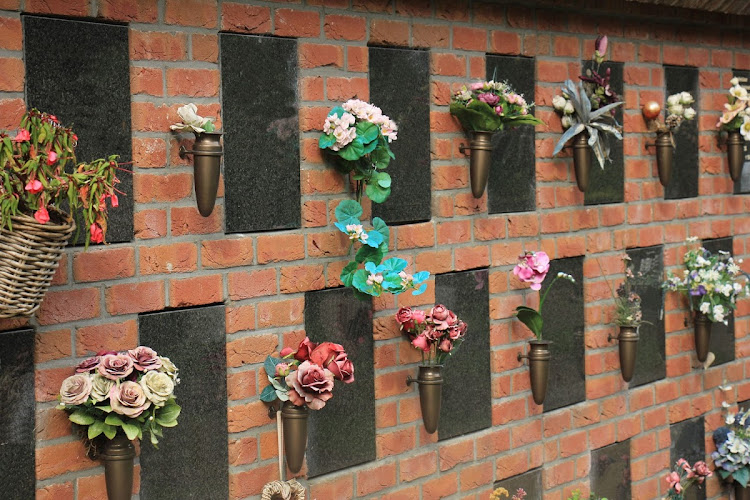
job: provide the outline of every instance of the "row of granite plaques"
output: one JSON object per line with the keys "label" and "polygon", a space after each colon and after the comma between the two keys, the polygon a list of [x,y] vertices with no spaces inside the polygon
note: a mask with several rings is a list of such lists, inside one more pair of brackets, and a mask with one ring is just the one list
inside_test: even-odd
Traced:
{"label": "row of granite plaques", "polygon": [[[146,445],[141,448],[141,499],[227,498],[228,456],[225,305],[206,306],[139,315],[139,342],[167,355],[181,368],[178,397],[183,409],[178,427],[167,430],[158,452]],[[356,367],[357,383],[337,387],[337,396],[328,402],[325,412],[311,412],[307,461],[309,478],[376,460],[376,446],[372,303],[356,300],[349,289],[339,288],[305,293],[304,330],[313,341],[327,340],[343,344]],[[443,389],[443,400],[438,436],[441,441],[492,427],[492,386],[488,270],[481,269],[436,275],[435,280],[436,302],[447,304],[470,326],[465,343],[448,361]],[[24,488],[17,498],[33,498],[35,433],[33,329],[0,333],[0,380],[6,381],[0,394],[0,482],[13,480]],[[574,293],[554,287],[549,293],[543,313],[545,338],[553,341],[549,388],[543,411],[547,412],[585,400],[583,256],[554,260],[550,272],[566,271],[576,278]],[[636,288],[643,299],[644,324],[641,329],[636,370],[629,387],[640,386],[666,377],[664,324],[662,314],[663,248],[657,246],[627,250],[639,276]],[[718,365],[734,359],[734,331],[732,322],[727,326],[715,324],[710,344]],[[713,252],[732,249],[731,237],[703,242]],[[628,455],[626,445],[620,445],[616,454]],[[690,446],[704,446],[702,436]]]}
{"label": "row of granite plaques", "polygon": [[[301,228],[300,183],[300,151],[297,41],[293,39],[226,33],[219,33],[223,134],[224,138],[225,218],[227,233],[249,232]],[[81,140],[77,152],[83,161],[115,152],[125,161],[131,160],[131,96],[127,25],[113,24],[23,15],[27,105],[55,114],[63,123],[72,124]],[[431,220],[430,90],[430,54],[427,50],[369,47],[369,99],[399,124],[399,138],[391,146],[398,160],[391,164],[392,194],[385,203],[373,206],[374,214],[393,224]],[[535,128],[523,127],[493,135],[494,150],[488,192],[488,210],[490,214],[535,210]],[[699,153],[697,121],[686,122],[676,133],[675,174],[664,192],[667,200],[698,196]],[[611,162],[604,171],[592,163],[590,187],[585,194],[585,204],[617,203],[624,200],[624,158],[622,141],[615,141]],[[536,65],[533,57],[486,55],[486,77],[506,80],[530,102],[534,99]],[[111,243],[133,240],[132,175],[122,171],[119,189],[127,194],[113,211],[108,239]],[[665,94],[688,90],[699,99],[698,69],[694,67],[665,66]],[[622,95],[624,63],[605,63],[604,68],[611,70],[613,89]],[[750,192],[750,177],[737,181],[736,192]],[[736,72],[740,76],[750,76],[750,72]]]}

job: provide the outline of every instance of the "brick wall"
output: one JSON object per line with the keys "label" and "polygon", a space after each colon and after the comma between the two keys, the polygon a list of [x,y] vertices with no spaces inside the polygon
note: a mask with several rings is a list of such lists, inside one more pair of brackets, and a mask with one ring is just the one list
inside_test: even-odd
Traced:
{"label": "brick wall", "polygon": [[[13,128],[24,111],[24,68],[20,12],[91,18],[130,23],[135,241],[90,249],[68,249],[36,321],[37,499],[103,499],[103,469],[84,457],[84,449],[53,402],[60,384],[78,360],[103,348],[124,349],[137,345],[137,313],[226,301],[230,488],[232,498],[256,498],[265,482],[277,477],[275,429],[258,397],[266,378],[261,366],[263,358],[303,336],[303,292],[337,286],[347,247],[331,224],[332,207],[348,196],[348,184],[323,162],[316,138],[330,106],[353,96],[368,99],[368,44],[428,48],[431,60],[432,221],[393,227],[393,253],[434,274],[489,266],[493,384],[493,428],[441,443],[422,429],[417,394],[402,384],[417,358],[399,335],[392,314],[398,305],[427,304],[434,300],[434,280],[425,296],[375,299],[375,341],[377,453],[380,460],[307,482],[314,498],[434,499],[444,495],[462,499],[487,498],[493,482],[543,465],[544,499],[561,500],[573,489],[589,490],[589,450],[632,437],[632,498],[655,498],[667,492],[662,476],[670,464],[670,424],[704,414],[709,432],[721,422],[722,380],[732,383],[729,400],[750,399],[747,327],[750,319],[749,301],[740,303],[736,324],[736,361],[704,371],[696,369],[685,305],[672,295],[666,301],[666,379],[631,390],[620,379],[616,344],[607,342],[613,305],[594,257],[598,257],[612,280],[621,277],[618,256],[627,248],[665,244],[665,267],[678,267],[687,235],[705,238],[733,236],[736,256],[750,254],[750,198],[735,194],[714,129],[733,68],[750,70],[750,39],[740,31],[744,20],[612,0],[583,15],[583,2],[558,2],[558,9],[465,1],[309,0],[243,3],[213,0],[0,0],[0,128]],[[204,115],[220,115],[220,111],[219,30],[299,38],[302,230],[225,236],[221,201],[210,218],[201,218],[194,206],[191,163],[178,158],[178,141],[167,132],[181,103],[196,101]],[[536,57],[538,116],[547,122],[536,134],[537,210],[518,214],[487,215],[486,199],[475,200],[468,189],[468,162],[457,147],[467,139],[447,111],[451,91],[464,82],[485,76],[485,53],[518,54]],[[527,369],[514,360],[529,335],[511,315],[527,294],[508,272],[523,249],[543,249],[555,258],[585,255],[587,401],[543,415],[530,399]],[[580,61],[590,56],[597,33],[610,35],[610,60],[625,62],[625,203],[587,207],[575,185],[570,159],[550,157],[561,128],[550,104],[562,81],[580,74]],[[663,63],[700,67],[700,197],[665,201],[639,108],[645,101],[665,99]],[[717,479],[708,482],[708,497],[722,497]],[[19,327],[24,321],[4,321],[3,328]],[[714,447],[707,433],[706,450]]]}

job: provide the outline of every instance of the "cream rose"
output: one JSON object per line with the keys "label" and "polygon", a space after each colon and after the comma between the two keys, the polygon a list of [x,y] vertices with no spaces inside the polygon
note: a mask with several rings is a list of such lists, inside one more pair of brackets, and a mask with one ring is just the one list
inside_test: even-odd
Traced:
{"label": "cream rose", "polygon": [[109,397],[109,393],[111,389],[115,382],[97,373],[92,376],[92,384],[91,397],[95,402],[99,402],[103,401]]}
{"label": "cream rose", "polygon": [[175,382],[175,383],[179,383],[178,375],[179,371],[175,364],[167,357],[160,356],[161,365],[158,371],[165,373],[171,377]]}
{"label": "cream rose", "polygon": [[154,371],[149,371],[143,376],[139,382],[148,400],[152,402],[157,407],[163,406],[172,395],[174,390],[174,383],[171,377],[165,373]]}
{"label": "cream rose", "polygon": [[74,406],[76,405],[83,404],[88,398],[92,389],[92,384],[91,377],[87,374],[76,374],[65,379],[62,384],[60,391],[60,396],[62,404]]}
{"label": "cream rose", "polygon": [[150,407],[151,403],[146,397],[142,387],[138,383],[130,381],[126,381],[118,384],[114,384],[109,393],[111,407],[114,412],[131,418],[135,418],[141,415],[144,411]]}

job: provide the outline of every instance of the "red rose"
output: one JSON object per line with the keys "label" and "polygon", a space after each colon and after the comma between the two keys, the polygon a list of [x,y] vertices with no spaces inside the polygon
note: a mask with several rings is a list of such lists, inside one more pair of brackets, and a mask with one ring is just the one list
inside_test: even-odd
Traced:
{"label": "red rose", "polygon": [[425,352],[428,352],[430,349],[430,342],[428,338],[423,334],[421,334],[414,338],[411,343],[415,347],[420,349]]}
{"label": "red rose", "polygon": [[414,329],[413,312],[410,307],[401,307],[396,314],[396,319],[399,324],[401,329],[408,331]]}
{"label": "red rose", "polygon": [[310,359],[310,354],[318,345],[310,341],[308,337],[305,338],[300,344],[297,351],[293,357],[301,362],[306,361]]}
{"label": "red rose", "polygon": [[324,342],[319,345],[310,353],[309,358],[310,361],[322,367],[327,368],[329,364],[338,354],[342,353],[346,355],[345,351],[342,345],[329,342]]}
{"label": "red rose", "polygon": [[335,358],[329,363],[327,367],[336,378],[346,383],[350,383],[354,382],[354,368],[352,362],[348,358],[346,353],[342,352],[337,354]]}
{"label": "red rose", "polygon": [[445,330],[456,323],[458,317],[452,311],[448,309],[442,304],[438,304],[432,308],[428,315],[437,330]]}
{"label": "red rose", "polygon": [[293,371],[286,376],[285,380],[289,388],[288,394],[290,402],[297,406],[302,406],[307,405],[310,409],[318,410],[324,407],[326,402],[333,396],[332,391],[334,384],[334,376],[330,371],[308,361],[304,361],[299,366],[297,370]]}

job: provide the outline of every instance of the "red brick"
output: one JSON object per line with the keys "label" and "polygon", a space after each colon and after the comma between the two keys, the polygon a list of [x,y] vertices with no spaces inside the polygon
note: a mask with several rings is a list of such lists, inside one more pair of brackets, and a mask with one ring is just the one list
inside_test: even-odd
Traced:
{"label": "red brick", "polygon": [[0,91],[15,92],[22,92],[24,89],[24,74],[25,76],[24,64],[22,60],[18,58],[0,58]]}
{"label": "red brick", "polygon": [[109,280],[134,276],[135,272],[135,253],[133,248],[116,248],[114,249],[90,250],[86,252],[75,254],[73,262],[73,272],[74,280],[78,282],[88,282]]}
{"label": "red brick", "polygon": [[287,234],[283,235],[264,235],[258,237],[257,242],[258,263],[263,264],[271,262],[288,261],[298,260],[304,258],[305,254],[304,241],[304,236],[300,234]]}
{"label": "red brick", "polygon": [[230,475],[229,484],[229,498],[235,499],[255,495],[259,496],[264,486],[268,482],[279,479],[277,464],[271,464],[242,472]]}
{"label": "red brick", "polygon": [[219,50],[218,45],[218,35],[209,35],[191,34],[192,58],[193,60],[209,62],[218,62],[218,54]]}
{"label": "red brick", "polygon": [[183,33],[170,33],[164,32],[142,31],[130,29],[129,46],[130,60],[155,60],[172,61],[185,60],[187,53],[187,36]]}
{"label": "red brick", "polygon": [[2,99],[0,102],[0,129],[8,130],[17,128],[22,116],[26,110],[25,102],[21,99]]}
{"label": "red brick", "polygon": [[350,500],[354,498],[353,493],[353,475],[346,475],[322,482],[315,482],[310,485],[310,494],[312,499],[333,499]]}
{"label": "red brick", "polygon": [[251,238],[246,237],[245,238],[218,240],[203,240],[201,250],[201,265],[206,268],[222,268],[251,265],[253,262],[253,242]]}
{"label": "red brick", "polygon": [[81,356],[92,355],[102,351],[121,351],[135,348],[138,344],[138,330],[137,323],[133,320],[120,323],[112,323],[82,327],[76,329],[76,355]]}
{"label": "red brick", "polygon": [[[89,4],[88,0],[28,0],[25,4],[25,11],[31,13],[51,14],[71,16],[84,17],[89,16]],[[18,8],[16,6],[14,10]]]}
{"label": "red brick", "polygon": [[448,26],[440,25],[431,25],[415,23],[412,26],[412,43],[413,47],[448,48],[450,37],[450,30]]}
{"label": "red brick", "polygon": [[[166,24],[177,24],[187,26],[194,26],[206,28],[215,28],[217,25],[217,18],[218,12],[216,0],[166,0],[165,19]],[[226,8],[225,4],[222,8]]]}
{"label": "red brick", "polygon": [[[163,139],[149,138],[132,138],[133,159],[133,163],[141,168],[156,168],[163,167],[167,164],[166,154],[167,148],[166,143]],[[131,70],[150,70],[153,68],[131,68]],[[161,75],[160,70],[156,70],[159,74],[159,88],[161,88]]]}
{"label": "red brick", "polygon": [[360,496],[365,496],[392,486],[396,484],[396,463],[390,463],[357,472],[357,494]]}
{"label": "red brick", "polygon": [[369,101],[369,81],[365,78],[347,78],[327,77],[326,82],[326,92],[328,100],[335,101],[345,101],[353,98],[357,98],[362,100]]}
{"label": "red brick", "polygon": [[36,450],[36,477],[40,480],[51,478],[68,472],[72,472],[92,468],[99,465],[86,457],[86,451],[83,442],[79,440],[41,447]]}
{"label": "red brick", "polygon": [[265,7],[226,2],[222,4],[221,13],[221,25],[223,30],[244,33],[271,33],[271,24],[270,9]]}
{"label": "red brick", "polygon": [[370,34],[369,43],[399,46],[409,46],[409,26],[406,22],[381,19],[373,19],[370,23]]}
{"label": "red brick", "polygon": [[221,206],[216,206],[210,215],[207,217],[202,216],[195,207],[173,207],[170,212],[171,216],[171,231],[173,236],[179,236],[193,234],[206,234],[222,232],[223,211]]}
{"label": "red brick", "polygon": [[134,176],[134,201],[138,203],[161,202],[174,202],[189,197],[192,192],[192,186],[193,182],[192,175],[185,173],[181,173],[165,175],[153,175],[140,173]]}
{"label": "red brick", "polygon": [[300,298],[273,302],[262,302],[258,304],[258,321],[259,327],[263,328],[279,326],[285,326],[302,324],[304,319],[303,313],[304,311],[304,299]]}
{"label": "red brick", "polygon": [[223,298],[223,285],[221,275],[210,275],[178,280],[170,280],[170,305],[173,307],[181,307],[211,304],[222,302]]}
{"label": "red brick", "polygon": [[416,433],[414,427],[412,427],[390,432],[377,434],[376,439],[376,444],[377,456],[379,460],[385,457],[401,454],[413,448],[416,444]]}
{"label": "red brick", "polygon": [[431,53],[431,71],[433,75],[450,76],[456,76],[465,77],[467,73],[466,70],[466,58],[463,56],[458,56],[453,54],[443,53]]}
{"label": "red brick", "polygon": [[325,288],[325,282],[322,265],[306,265],[304,266],[289,266],[281,268],[280,285],[280,289],[281,293],[295,293],[321,289]]}
{"label": "red brick", "polygon": [[152,247],[140,246],[139,249],[140,258],[139,263],[139,267],[141,275],[183,272],[195,271],[197,264],[197,249],[195,244],[186,242],[169,245],[153,246]]}
{"label": "red brick", "polygon": [[107,19],[129,22],[150,23],[155,23],[158,19],[158,5],[151,0],[101,0],[98,4],[98,16]]}
{"label": "red brick", "polygon": [[440,445],[439,452],[440,472],[444,472],[460,464],[472,461],[474,457],[474,444],[472,440],[466,440],[446,445]]}
{"label": "red brick", "polygon": [[167,95],[172,96],[205,97],[211,97],[218,96],[219,91],[220,77],[218,70],[208,69],[178,68],[168,68],[166,74],[166,83]]}
{"label": "red brick", "polygon": [[110,315],[137,313],[164,309],[165,304],[164,291],[164,284],[161,280],[152,282],[142,282],[130,284],[125,284],[113,285],[105,290],[106,308]]}
{"label": "red brick", "polygon": [[369,61],[369,55],[367,47],[349,46],[347,48],[347,70],[354,72],[367,72],[369,69],[368,65]]}
{"label": "red brick", "polygon": [[320,18],[318,12],[312,11],[304,11],[289,9],[277,9],[275,13],[275,29],[274,34],[279,36],[300,37],[318,37],[320,33]]}
{"label": "red brick", "polygon": [[69,329],[57,330],[37,332],[35,336],[34,350],[36,363],[43,363],[47,361],[69,357],[72,353],[71,338],[71,333]]}
{"label": "red brick", "polygon": [[0,17],[0,49],[16,51],[22,50],[23,46],[22,24],[18,18]]}
{"label": "red brick", "polygon": [[264,361],[268,355],[274,354],[277,350],[278,346],[278,337],[275,333],[265,335],[256,335],[233,340],[227,343],[227,363],[229,367],[236,368],[247,364],[260,363]]}
{"label": "red brick", "polygon": [[137,239],[149,239],[158,238],[166,236],[167,229],[166,216],[166,211],[155,209],[153,210],[144,210],[134,214],[134,233]]}
{"label": "red brick", "polygon": [[269,295],[273,295],[277,293],[276,277],[276,269],[264,269],[255,271],[230,273],[228,276],[228,285],[229,295],[232,300],[239,300],[261,296]]}
{"label": "red brick", "polygon": [[455,26],[453,28],[453,48],[459,50],[479,51],[484,52],[487,48],[487,34],[486,29]]}
{"label": "red brick", "polygon": [[96,318],[100,313],[100,296],[99,289],[95,288],[82,288],[84,289],[60,290],[56,290],[48,291],[37,314],[37,319],[41,325],[46,325],[62,323],[85,319]]}
{"label": "red brick", "polygon": [[339,15],[326,15],[324,21],[324,31],[327,38],[337,40],[364,40],[366,36],[366,20],[362,17]]}

